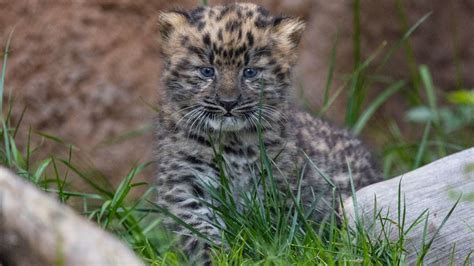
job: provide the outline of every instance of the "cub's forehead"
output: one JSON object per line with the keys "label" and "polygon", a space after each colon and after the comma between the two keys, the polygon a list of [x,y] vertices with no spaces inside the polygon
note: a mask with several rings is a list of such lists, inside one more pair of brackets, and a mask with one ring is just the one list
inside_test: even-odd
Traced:
{"label": "cub's forehead", "polygon": [[200,55],[212,64],[221,65],[236,65],[239,67],[246,65],[252,60],[257,60],[257,54],[264,56],[272,48],[268,46],[272,41],[270,30],[274,25],[279,23],[280,18],[271,16],[270,12],[260,6],[249,3],[236,3],[234,4],[222,5],[210,7],[208,6],[199,7],[187,13],[187,19],[190,27],[187,31],[188,33],[193,32],[181,40],[182,45],[191,45],[188,43],[193,43],[189,50],[195,54]]}
{"label": "cub's forehead", "polygon": [[275,20],[265,8],[251,3],[234,3],[236,4],[221,5],[210,7],[199,7],[189,12],[189,20],[198,33],[221,45],[232,46],[242,43],[242,41],[249,41],[251,47],[254,40],[260,36],[265,35],[266,30],[273,24]]}
{"label": "cub's forehead", "polygon": [[221,5],[211,7],[207,6],[202,6],[195,9],[189,13],[190,19],[199,31],[206,30],[214,30],[218,27],[224,26],[223,30],[231,31],[243,26],[253,26],[259,28],[264,28],[271,23],[271,17],[269,11],[262,7],[251,3],[233,3],[235,4]]}
{"label": "cub's forehead", "polygon": [[298,19],[280,16],[272,16],[265,8],[249,3],[236,3],[232,4],[209,7],[199,7],[188,12],[179,11],[165,12],[160,15],[160,31],[163,42],[163,54],[171,58],[191,57],[197,65],[199,59],[200,64],[233,65],[239,67],[250,64],[265,64],[265,60],[270,62],[275,56],[279,60],[286,60],[292,64],[296,61],[295,51],[305,25]]}

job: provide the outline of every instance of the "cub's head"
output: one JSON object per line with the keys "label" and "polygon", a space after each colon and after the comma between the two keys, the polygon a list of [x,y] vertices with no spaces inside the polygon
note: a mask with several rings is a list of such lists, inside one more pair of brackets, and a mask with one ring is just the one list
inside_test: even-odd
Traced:
{"label": "cub's head", "polygon": [[241,3],[221,6],[207,7],[200,7],[189,12],[179,11],[164,12],[160,16],[160,29],[162,40],[162,51],[164,58],[164,70],[162,78],[166,92],[168,108],[172,111],[174,121],[190,130],[217,131],[235,131],[255,129],[259,119],[263,127],[271,127],[279,123],[283,115],[280,111],[285,107],[291,85],[290,72],[296,60],[296,51],[304,26],[300,20],[291,18],[271,15],[262,7],[248,3]]}

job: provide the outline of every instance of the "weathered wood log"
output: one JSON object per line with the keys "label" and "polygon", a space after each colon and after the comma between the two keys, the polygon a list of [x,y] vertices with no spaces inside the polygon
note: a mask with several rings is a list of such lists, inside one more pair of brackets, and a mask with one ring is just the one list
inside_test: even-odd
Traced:
{"label": "weathered wood log", "polygon": [[144,265],[127,246],[111,235],[75,213],[68,207],[60,203],[21,178],[16,176],[4,168],[0,167],[0,265],[116,265]]}
{"label": "weathered wood log", "polygon": [[[401,195],[401,210],[405,209],[406,218],[405,223],[405,231],[412,224],[423,211],[428,210],[424,218],[428,215],[426,227],[425,245],[435,236],[434,241],[424,259],[426,266],[435,263],[446,266],[452,257],[454,265],[462,265],[468,256],[472,257],[469,264],[474,262],[474,147],[470,149],[448,156],[415,170],[395,178],[368,186],[356,192],[357,209],[352,198],[347,199],[344,203],[344,209],[349,218],[350,224],[355,225],[355,220],[363,220],[363,226],[378,233],[382,228],[382,222],[379,220],[373,223],[375,199],[377,212],[380,211],[382,217],[386,217],[393,221],[384,223],[384,231],[388,232],[390,240],[397,240],[399,236],[397,225],[399,216],[398,210],[399,194]],[[421,223],[415,226],[406,236],[406,262],[410,265],[416,263],[417,257],[422,250],[425,218]],[[440,228],[443,221],[462,194],[463,195],[446,223]],[[401,185],[401,194],[397,191]],[[358,215],[356,219],[356,211]]]}

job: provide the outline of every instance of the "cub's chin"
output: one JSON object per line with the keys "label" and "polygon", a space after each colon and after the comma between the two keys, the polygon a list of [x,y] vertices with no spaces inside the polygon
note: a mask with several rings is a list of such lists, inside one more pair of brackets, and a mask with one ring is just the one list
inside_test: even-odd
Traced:
{"label": "cub's chin", "polygon": [[248,122],[241,118],[232,116],[230,117],[226,116],[222,116],[214,119],[209,120],[208,125],[212,130],[217,131],[222,131],[229,132],[240,131],[247,127],[248,127]]}

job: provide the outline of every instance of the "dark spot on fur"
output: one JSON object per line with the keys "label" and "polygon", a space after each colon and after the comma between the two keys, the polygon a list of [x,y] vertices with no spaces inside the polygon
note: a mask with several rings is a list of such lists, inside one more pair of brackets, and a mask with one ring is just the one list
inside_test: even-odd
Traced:
{"label": "dark spot on fur", "polygon": [[201,60],[205,60],[206,59],[206,55],[205,51],[201,48],[194,46],[188,46],[187,48],[189,52],[193,53],[199,56]]}
{"label": "dark spot on fur", "polygon": [[222,19],[225,15],[231,11],[232,6],[230,5],[227,6],[226,5],[219,15],[216,20],[218,21],[222,20]]}
{"label": "dark spot on fur", "polygon": [[177,164],[175,163],[173,163],[171,164],[169,169],[175,171],[180,169],[180,166]]}
{"label": "dark spot on fur", "polygon": [[273,74],[275,74],[275,75],[281,72],[282,69],[281,66],[276,66],[273,70]]}
{"label": "dark spot on fur", "polygon": [[252,47],[254,43],[254,37],[252,33],[251,32],[247,32],[246,37],[247,35],[248,43],[249,47]]}
{"label": "dark spot on fur", "polygon": [[159,187],[163,185],[164,185],[164,181],[162,179],[158,179],[156,182],[156,185]]}
{"label": "dark spot on fur", "polygon": [[193,156],[187,156],[186,155],[185,160],[188,162],[192,164],[202,164],[205,163],[201,160]]}
{"label": "dark spot on fur", "polygon": [[257,48],[256,47],[254,54],[255,57],[257,57],[270,56],[271,54],[271,47],[265,46]]}
{"label": "dark spot on fur", "polygon": [[[265,140],[264,143],[264,145],[268,147],[275,146],[280,144],[280,142],[275,140]],[[299,132],[298,134],[300,134]]]}
{"label": "dark spot on fur", "polygon": [[233,155],[243,156],[244,154],[242,150],[240,149],[235,149],[231,147],[227,146],[224,146],[224,152],[226,153],[235,154]]}
{"label": "dark spot on fur", "polygon": [[215,173],[218,173],[220,171],[216,164],[212,163],[208,163],[207,165],[213,169]]}
{"label": "dark spot on fur", "polygon": [[245,44],[239,47],[235,50],[235,56],[237,57],[239,56],[247,49]]}
{"label": "dark spot on fur", "polygon": [[281,81],[282,80],[286,79],[285,78],[285,74],[284,73],[280,73],[276,75],[276,78]]}
{"label": "dark spot on fur", "polygon": [[180,213],[180,218],[185,221],[190,219],[194,217],[190,214],[188,213],[182,213],[181,215]]}
{"label": "dark spot on fur", "polygon": [[255,156],[256,153],[255,152],[251,147],[247,147],[246,153],[248,154],[246,155],[251,157]]}
{"label": "dark spot on fur", "polygon": [[189,13],[189,20],[192,25],[195,25],[200,23],[203,22],[204,18],[204,14],[205,8],[201,6],[193,10]]}
{"label": "dark spot on fur", "polygon": [[194,201],[191,201],[183,205],[182,206],[182,207],[187,208],[193,209],[197,209],[201,207],[201,206],[198,202]]}
{"label": "dark spot on fur", "polygon": [[273,21],[273,26],[277,26],[278,25],[285,19],[287,19],[287,17],[282,16],[278,16],[274,18]]}
{"label": "dark spot on fur", "polygon": [[182,36],[181,39],[181,44],[182,46],[186,46],[189,40],[189,37],[187,36]]}
{"label": "dark spot on fur", "polygon": [[209,33],[206,33],[203,37],[203,43],[208,46],[212,45],[211,44],[210,36]]}
{"label": "dark spot on fur", "polygon": [[225,28],[225,30],[229,32],[233,32],[237,30],[239,26],[240,27],[241,26],[241,22],[236,20],[230,20],[226,23]]}
{"label": "dark spot on fur", "polygon": [[197,24],[197,29],[200,31],[202,31],[204,28],[206,24],[206,23],[202,21]]}
{"label": "dark spot on fur", "polygon": [[201,15],[197,15],[192,18],[193,22],[193,24],[198,24],[196,23],[204,22],[204,17]]}
{"label": "dark spot on fur", "polygon": [[267,27],[268,26],[268,22],[265,20],[261,18],[258,18],[255,22],[255,26],[258,28],[262,29]]}
{"label": "dark spot on fur", "polygon": [[192,186],[193,192],[195,196],[202,197],[204,196],[204,192],[200,185],[195,183]]}
{"label": "dark spot on fur", "polygon": [[236,13],[238,18],[241,19],[242,17],[242,12],[239,8]]}
{"label": "dark spot on fur", "polygon": [[175,78],[179,78],[180,76],[179,72],[178,72],[174,70],[172,71],[171,72],[171,76]]}
{"label": "dark spot on fur", "polygon": [[209,55],[209,61],[212,66],[214,62],[214,59],[215,57],[213,52],[210,52]]}
{"label": "dark spot on fur", "polygon": [[257,12],[261,13],[259,14],[265,17],[269,16],[269,14],[270,14],[268,10],[267,10],[261,6],[260,5],[257,9]]}
{"label": "dark spot on fur", "polygon": [[190,64],[189,60],[185,59],[182,59],[177,63],[176,68],[178,70],[184,70],[189,68]]}
{"label": "dark spot on fur", "polygon": [[192,11],[191,11],[190,15],[192,16],[194,16],[203,15],[201,14],[205,11],[205,7],[201,6],[198,7]]}
{"label": "dark spot on fur", "polygon": [[173,195],[172,195],[167,194],[163,196],[163,200],[164,199],[169,202],[176,203],[182,202],[186,200],[187,199],[185,199],[181,197],[177,197]]}
{"label": "dark spot on fur", "polygon": [[223,35],[222,28],[219,28],[217,35],[219,41],[223,41]]}
{"label": "dark spot on fur", "polygon": [[244,65],[248,65],[248,64],[250,60],[250,58],[248,53],[247,51],[244,55]]}
{"label": "dark spot on fur", "polygon": [[203,137],[198,135],[192,134],[191,133],[189,137],[197,142],[202,145],[208,146],[210,147],[211,145],[212,144]]}

